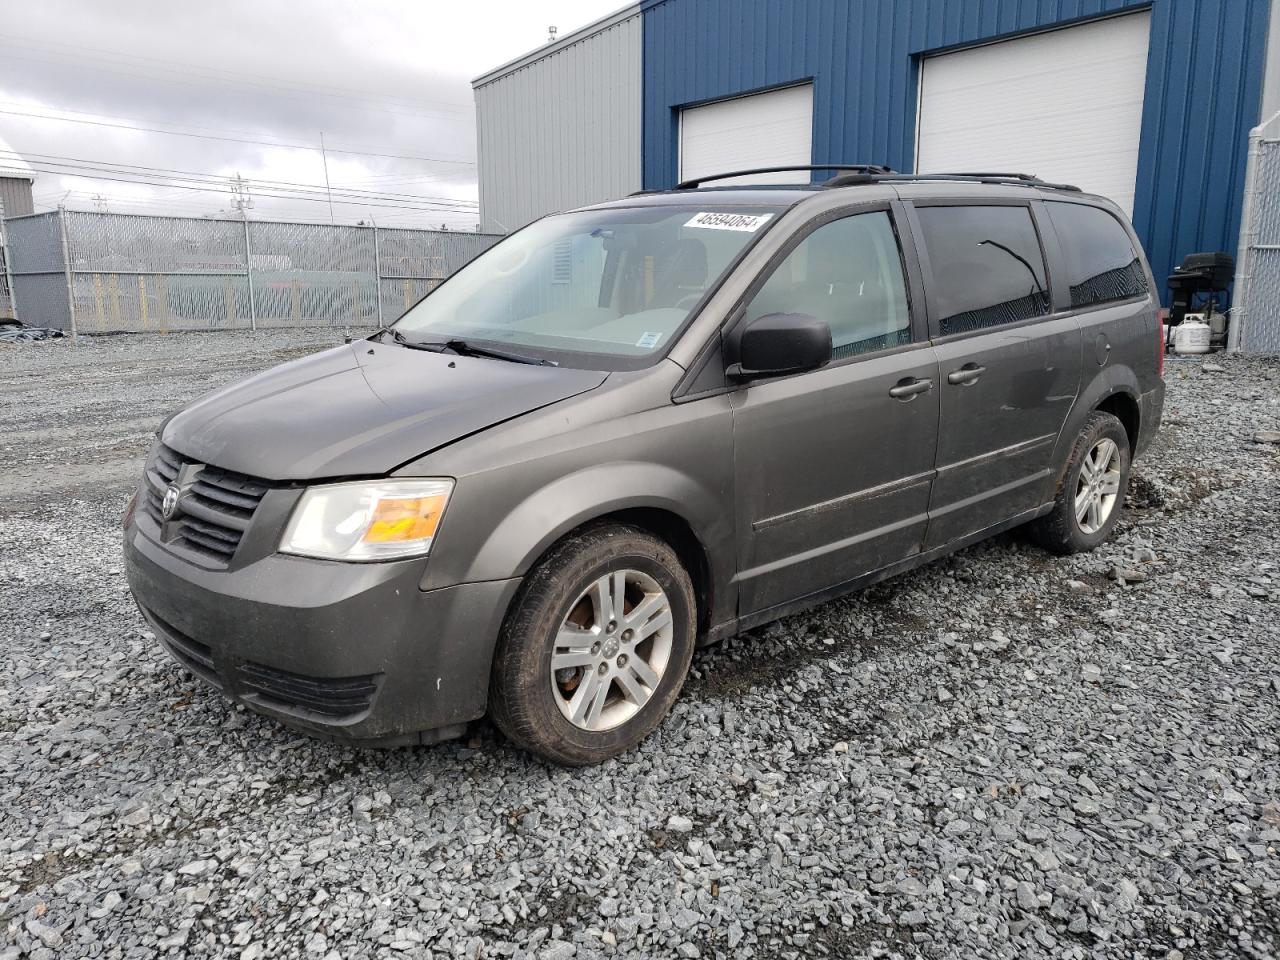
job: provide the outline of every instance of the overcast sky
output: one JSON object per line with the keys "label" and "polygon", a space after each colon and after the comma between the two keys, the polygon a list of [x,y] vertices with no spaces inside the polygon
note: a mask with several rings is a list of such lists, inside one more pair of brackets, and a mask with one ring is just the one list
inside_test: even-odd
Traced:
{"label": "overcast sky", "polygon": [[10,166],[15,151],[36,169],[36,209],[56,207],[213,216],[234,210],[229,178],[239,174],[249,181],[253,218],[328,221],[320,140],[323,131],[337,221],[473,228],[476,221],[475,122],[470,79],[545,43],[549,24],[563,35],[624,5],[618,0],[225,0],[213,4],[164,0],[41,0],[21,5],[21,16],[0,17],[0,167]]}

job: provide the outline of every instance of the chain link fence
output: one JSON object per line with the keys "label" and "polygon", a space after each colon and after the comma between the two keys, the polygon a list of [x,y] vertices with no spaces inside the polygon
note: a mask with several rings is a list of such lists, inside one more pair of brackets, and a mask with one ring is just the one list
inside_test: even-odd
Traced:
{"label": "chain link fence", "polygon": [[1280,355],[1280,113],[1251,131],[1242,220],[1229,333],[1229,349],[1259,355]]}
{"label": "chain link fence", "polygon": [[373,327],[393,321],[422,296],[501,237],[489,234],[389,228],[144,216],[58,211],[6,220],[14,292],[21,320],[30,325],[48,326],[82,333],[228,329],[295,326]]}

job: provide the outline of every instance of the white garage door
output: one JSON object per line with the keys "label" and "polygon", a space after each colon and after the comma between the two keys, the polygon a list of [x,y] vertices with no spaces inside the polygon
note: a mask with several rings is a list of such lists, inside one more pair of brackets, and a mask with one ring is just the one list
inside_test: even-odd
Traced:
{"label": "white garage door", "polygon": [[1150,27],[1150,13],[1127,15],[927,58],[923,61],[918,119],[917,172],[1010,171],[1034,174],[1046,180],[1071,183],[1110,198],[1131,214],[1134,196]]}
{"label": "white garage door", "polygon": [[[786,165],[807,165],[812,163],[812,85],[801,85],[681,110],[680,137],[680,180],[740,169]],[[728,180],[722,183],[796,183],[798,178],[794,172]],[[800,181],[807,182],[808,178],[800,174]]]}

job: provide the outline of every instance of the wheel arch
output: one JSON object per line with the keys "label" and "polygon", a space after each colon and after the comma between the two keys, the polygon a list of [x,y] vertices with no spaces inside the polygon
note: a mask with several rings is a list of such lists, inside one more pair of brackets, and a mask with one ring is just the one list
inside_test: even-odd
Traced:
{"label": "wheel arch", "polygon": [[[706,547],[685,518],[669,508],[650,506],[630,506],[594,515],[565,530],[548,543],[528,565],[531,569],[561,542],[587,528],[612,523],[635,527],[653,536],[669,546],[676,554],[694,586],[698,635],[703,636],[711,624],[713,601],[717,594],[712,578],[710,561]],[[509,602],[507,614],[518,599],[518,595]]]}
{"label": "wheel arch", "polygon": [[1131,458],[1138,447],[1141,424],[1141,414],[1139,401],[1135,395],[1123,390],[1119,390],[1106,396],[1097,403],[1092,409],[1112,414],[1123,424],[1129,444]]}
{"label": "wheel arch", "polygon": [[697,607],[697,621],[698,635],[703,637],[710,626],[715,587],[712,579],[710,561],[705,546],[685,519],[671,510],[657,507],[632,507],[605,514],[588,523],[617,522],[637,527],[660,539],[673,549],[688,574],[693,585]]}
{"label": "wheel arch", "polygon": [[476,552],[463,579],[471,582],[524,576],[556,543],[587,525],[611,520],[636,526],[667,542],[678,555],[695,586],[700,630],[732,615],[729,593],[733,560],[733,512],[724,508],[724,492],[712,490],[688,474],[663,465],[635,462],[597,464],[560,478],[530,493],[493,527]]}
{"label": "wheel arch", "polygon": [[1130,454],[1132,458],[1140,433],[1141,425],[1139,381],[1134,371],[1128,367],[1116,365],[1103,369],[1081,390],[1066,419],[1054,448],[1050,483],[1046,487],[1042,502],[1052,500],[1066,475],[1068,455],[1077,436],[1087,418],[1095,411],[1100,410],[1113,414],[1121,421],[1130,444]]}

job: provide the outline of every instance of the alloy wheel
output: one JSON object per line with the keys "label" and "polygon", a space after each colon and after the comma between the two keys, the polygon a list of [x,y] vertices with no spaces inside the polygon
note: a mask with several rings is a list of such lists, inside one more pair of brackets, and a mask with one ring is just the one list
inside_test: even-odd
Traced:
{"label": "alloy wheel", "polygon": [[1085,456],[1079,472],[1074,502],[1075,516],[1081,531],[1087,535],[1095,534],[1105,526],[1114,511],[1120,493],[1121,471],[1121,457],[1118,445],[1111,439],[1104,437],[1098,441]]}
{"label": "alloy wheel", "polygon": [[660,683],[671,656],[673,640],[673,615],[670,600],[654,578],[634,568],[609,572],[592,582],[575,600],[558,629],[550,665],[553,696],[563,716],[576,727],[593,732],[608,730],[628,721],[650,700]]}

